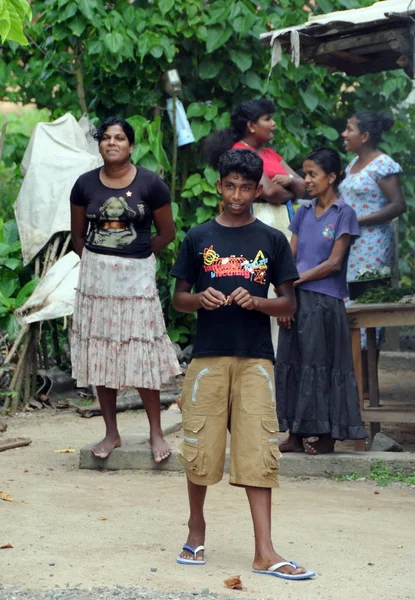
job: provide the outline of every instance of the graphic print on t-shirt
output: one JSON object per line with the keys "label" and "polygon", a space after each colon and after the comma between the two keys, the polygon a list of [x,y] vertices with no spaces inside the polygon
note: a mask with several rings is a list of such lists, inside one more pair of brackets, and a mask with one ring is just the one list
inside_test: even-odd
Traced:
{"label": "graphic print on t-shirt", "polygon": [[228,257],[221,257],[215,250],[213,244],[209,247],[204,249],[202,254],[203,258],[203,268],[205,272],[210,272],[212,278],[219,277],[224,277],[239,276],[264,285],[267,283],[266,276],[268,265],[268,259],[260,249],[253,260],[250,260],[241,255],[241,256],[232,255]]}
{"label": "graphic print on t-shirt", "polygon": [[[129,205],[123,196],[110,196],[99,209],[98,221],[93,221],[97,215],[86,215],[91,221],[91,230],[88,236],[88,242],[99,247],[114,248],[119,248],[131,244],[137,237],[137,231],[132,225],[132,221],[136,219],[141,220],[145,217],[145,207],[141,204],[137,204],[138,213]],[[108,221],[113,222],[123,222],[124,229],[114,228],[104,228],[103,224]],[[127,192],[126,196],[131,196],[132,192]]]}
{"label": "graphic print on t-shirt", "polygon": [[323,237],[330,240],[334,240],[335,238],[335,225],[333,224],[328,224],[323,228],[322,233]]}

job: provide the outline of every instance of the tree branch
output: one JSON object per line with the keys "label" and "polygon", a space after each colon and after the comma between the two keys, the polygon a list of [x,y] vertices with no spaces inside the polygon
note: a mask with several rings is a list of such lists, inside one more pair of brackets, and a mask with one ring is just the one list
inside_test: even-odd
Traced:
{"label": "tree branch", "polygon": [[26,36],[33,45],[50,61],[57,70],[63,73],[73,76],[75,75],[75,71],[67,69],[59,65],[53,60],[51,58],[48,54],[30,35],[26,34]]}

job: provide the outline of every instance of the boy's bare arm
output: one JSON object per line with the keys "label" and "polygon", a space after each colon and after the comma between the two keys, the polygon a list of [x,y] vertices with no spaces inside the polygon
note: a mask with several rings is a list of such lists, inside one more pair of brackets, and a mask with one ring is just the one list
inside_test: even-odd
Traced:
{"label": "boy's bare arm", "polygon": [[194,312],[202,308],[209,310],[215,310],[226,303],[226,298],[224,294],[214,288],[210,287],[199,293],[193,293],[191,292],[193,286],[183,279],[177,279],[176,281],[172,304],[177,311],[189,313]]}
{"label": "boy's bare arm", "polygon": [[289,317],[293,316],[296,310],[296,302],[293,284],[293,281],[286,281],[276,288],[278,298],[271,299],[253,296],[244,288],[240,287],[235,290],[228,298],[228,304],[233,302],[248,310],[256,310],[272,317]]}

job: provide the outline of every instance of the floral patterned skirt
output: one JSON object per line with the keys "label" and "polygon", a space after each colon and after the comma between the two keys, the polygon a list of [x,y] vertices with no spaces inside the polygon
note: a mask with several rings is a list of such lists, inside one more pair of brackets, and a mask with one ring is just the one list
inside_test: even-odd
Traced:
{"label": "floral patterned skirt", "polygon": [[167,334],[156,284],[156,260],[154,255],[144,259],[130,258],[94,253],[84,249],[81,264],[76,297],[71,335],[71,352],[73,375],[79,387],[84,387],[90,384],[116,389],[127,387],[139,387],[157,390],[173,376],[179,375],[181,371],[173,346]]}

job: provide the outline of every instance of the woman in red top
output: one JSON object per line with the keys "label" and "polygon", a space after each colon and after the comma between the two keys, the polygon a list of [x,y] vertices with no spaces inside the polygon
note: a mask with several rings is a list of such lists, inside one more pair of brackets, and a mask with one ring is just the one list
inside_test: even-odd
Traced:
{"label": "woman in red top", "polygon": [[[257,99],[241,103],[231,115],[231,127],[214,133],[205,140],[204,147],[204,153],[208,162],[213,168],[217,169],[219,158],[228,149],[247,149],[257,152],[264,162],[264,173],[260,183],[264,187],[261,196],[253,205],[253,214],[264,223],[283,232],[290,242],[291,234],[288,228],[293,212],[291,199],[303,197],[305,190],[305,181],[297,175],[275,150],[264,146],[273,139],[276,124],[272,117],[277,108],[271,101],[264,99]],[[271,329],[273,345],[276,352],[278,341],[278,325],[275,318],[271,318]],[[269,297],[276,297],[271,285],[269,292]]]}
{"label": "woman in red top", "polygon": [[291,235],[288,229],[292,212],[291,200],[295,198],[301,198],[305,191],[305,184],[302,178],[297,175],[275,150],[263,146],[273,140],[276,124],[272,117],[277,108],[271,101],[264,99],[258,99],[245,102],[239,105],[231,116],[231,127],[217,132],[208,137],[204,145],[204,151],[210,165],[216,170],[219,158],[223,152],[232,148],[253,150],[259,154],[264,164],[264,174],[261,182],[263,189],[261,197],[253,206],[254,215],[267,224],[283,231],[288,239]]}

